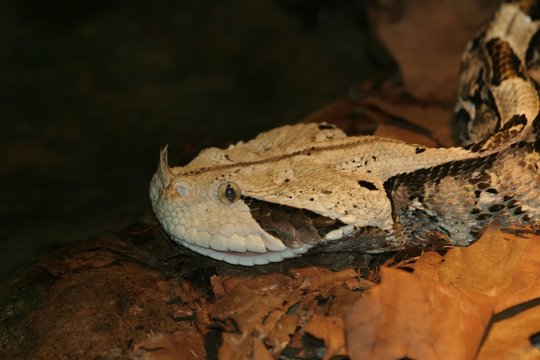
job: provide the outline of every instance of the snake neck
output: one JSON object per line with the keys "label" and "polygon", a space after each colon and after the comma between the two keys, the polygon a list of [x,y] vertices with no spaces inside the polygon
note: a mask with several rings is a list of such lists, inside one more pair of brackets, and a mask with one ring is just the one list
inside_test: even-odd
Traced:
{"label": "snake neck", "polygon": [[402,242],[413,245],[442,244],[465,246],[476,240],[482,228],[490,222],[497,220],[504,226],[540,229],[540,195],[537,190],[540,185],[540,175],[538,167],[540,163],[540,144],[538,140],[534,142],[520,142],[509,146],[505,149],[475,158],[450,162],[437,166],[394,176],[385,182],[385,189],[391,202],[395,236],[403,237]]}

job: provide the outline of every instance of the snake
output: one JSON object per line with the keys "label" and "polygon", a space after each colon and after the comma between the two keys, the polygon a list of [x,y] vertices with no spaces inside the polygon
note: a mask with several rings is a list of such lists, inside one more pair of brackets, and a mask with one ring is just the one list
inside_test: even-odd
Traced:
{"label": "snake", "polygon": [[377,136],[348,136],[336,126],[325,123],[308,123],[282,126],[262,133],[247,142],[241,141],[224,149],[212,147],[203,150],[186,166],[169,167],[167,146],[161,149],[158,167],[150,182],[150,197],[153,210],[164,232],[175,242],[199,254],[235,265],[251,266],[268,264],[318,251],[354,251],[373,254],[397,251],[410,247],[463,247],[474,243],[488,224],[496,220],[503,226],[540,232],[540,102],[536,77],[540,56],[540,8],[537,2],[521,0],[502,3],[489,22],[469,42],[463,54],[454,117],[462,145],[448,148],[432,148]]}

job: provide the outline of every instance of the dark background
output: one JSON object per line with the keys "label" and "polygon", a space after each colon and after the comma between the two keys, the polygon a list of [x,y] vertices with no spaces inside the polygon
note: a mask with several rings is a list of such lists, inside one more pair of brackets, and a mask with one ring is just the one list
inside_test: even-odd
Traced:
{"label": "dark background", "polygon": [[196,153],[202,147],[249,139],[262,130],[296,121],[335,98],[346,95],[349,86],[359,82],[375,70],[369,57],[365,2],[360,0],[313,1],[307,0],[157,1],[95,0],[91,2],[11,0],[0,2],[0,114],[1,118],[0,167],[0,285],[63,244],[84,240],[108,231],[116,231],[150,215],[148,184],[157,164],[160,146],[170,144],[170,165],[179,165],[180,160]]}

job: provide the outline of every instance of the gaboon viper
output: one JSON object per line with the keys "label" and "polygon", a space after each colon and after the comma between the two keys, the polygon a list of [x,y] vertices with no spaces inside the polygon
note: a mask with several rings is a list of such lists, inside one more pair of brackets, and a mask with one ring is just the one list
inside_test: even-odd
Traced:
{"label": "gaboon viper", "polygon": [[240,142],[226,149],[208,148],[186,166],[170,168],[167,163],[167,149],[162,150],[158,170],[151,181],[150,196],[154,211],[167,234],[176,242],[198,253],[234,264],[255,265],[278,261],[303,254],[315,248],[331,251],[347,249],[372,253],[391,251],[414,245],[425,246],[435,244],[465,246],[474,242],[485,225],[497,218],[503,226],[525,227],[536,231],[540,230],[540,101],[532,70],[537,68],[540,59],[539,6],[533,0],[503,3],[490,23],[470,42],[463,56],[455,121],[462,127],[463,146],[451,148],[430,148],[373,136],[348,137],[340,130],[328,124],[303,124],[280,127],[263,133],[247,143]]}

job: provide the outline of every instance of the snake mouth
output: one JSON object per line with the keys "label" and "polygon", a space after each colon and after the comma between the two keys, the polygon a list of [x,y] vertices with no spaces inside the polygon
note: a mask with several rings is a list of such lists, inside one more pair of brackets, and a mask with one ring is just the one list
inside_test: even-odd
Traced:
{"label": "snake mouth", "polygon": [[293,248],[287,247],[283,250],[275,251],[268,251],[263,253],[249,252],[221,251],[196,245],[179,238],[173,236],[172,239],[177,243],[199,254],[210,257],[217,260],[226,262],[230,264],[237,265],[247,266],[264,265],[273,262],[280,262],[286,259],[296,257],[307,252],[313,245],[309,244],[305,244],[297,248]]}

